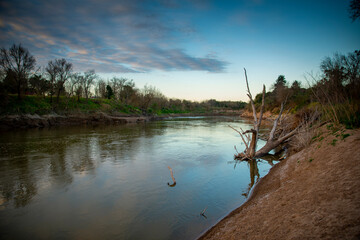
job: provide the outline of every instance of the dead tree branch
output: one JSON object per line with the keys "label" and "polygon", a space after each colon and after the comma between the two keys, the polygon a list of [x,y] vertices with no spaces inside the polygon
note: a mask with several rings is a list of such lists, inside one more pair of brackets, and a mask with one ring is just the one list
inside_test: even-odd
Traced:
{"label": "dead tree branch", "polygon": [[[260,110],[259,118],[257,118],[256,108],[250,91],[246,69],[244,68],[245,77],[247,88],[247,96],[249,97],[252,108],[254,120],[254,128],[249,130],[240,132],[232,127],[231,128],[238,132],[242,139],[245,144],[246,148],[245,152],[238,154],[235,158],[243,160],[247,159],[251,159],[258,158],[267,154],[272,150],[288,139],[295,135],[298,131],[298,127],[285,135],[286,136],[279,137],[275,140],[275,133],[277,129],[279,121],[281,121],[281,117],[287,100],[287,96],[285,100],[281,105],[281,108],[278,116],[275,120],[268,139],[265,145],[261,149],[257,151],[256,148],[258,139],[259,131],[261,124],[262,119],[265,106],[265,94],[266,90],[265,85],[263,85],[262,98],[262,102]],[[250,145],[247,144],[243,136],[244,134],[250,141],[250,137],[246,134],[251,132],[251,140]]]}
{"label": "dead tree branch", "polygon": [[242,133],[231,126],[229,124],[228,127],[232,128],[232,129],[238,133],[239,133],[239,134],[241,137],[244,143],[246,148],[246,153],[248,150],[248,145],[244,138]]}

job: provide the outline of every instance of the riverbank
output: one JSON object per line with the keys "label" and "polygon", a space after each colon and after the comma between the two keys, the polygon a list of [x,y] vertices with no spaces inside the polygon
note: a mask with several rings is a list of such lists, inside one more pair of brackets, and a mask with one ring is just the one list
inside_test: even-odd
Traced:
{"label": "riverbank", "polygon": [[273,167],[270,171],[256,186],[247,202],[227,216],[203,235],[199,239],[360,239],[360,233],[360,130],[337,130],[329,127],[323,127],[310,146],[284,160]]}
{"label": "riverbank", "polygon": [[39,128],[57,126],[87,125],[106,124],[117,124],[136,123],[149,121],[155,117],[141,116],[112,116],[104,113],[98,112],[100,113],[86,114],[82,114],[62,115],[54,114],[40,115],[34,114],[12,115],[0,116],[0,130],[19,129],[35,128]]}
{"label": "riverbank", "polygon": [[55,113],[42,115],[34,114],[17,114],[0,116],[0,130],[21,129],[36,128],[40,128],[58,126],[92,125],[111,124],[118,124],[141,123],[156,120],[160,120],[172,117],[204,116],[238,116],[240,111],[232,111],[230,112],[218,112],[198,114],[192,113],[174,114],[152,115],[130,115],[132,114],[124,115],[125,114],[111,115],[103,112],[99,112],[84,114],[79,113],[75,114],[60,115]]}

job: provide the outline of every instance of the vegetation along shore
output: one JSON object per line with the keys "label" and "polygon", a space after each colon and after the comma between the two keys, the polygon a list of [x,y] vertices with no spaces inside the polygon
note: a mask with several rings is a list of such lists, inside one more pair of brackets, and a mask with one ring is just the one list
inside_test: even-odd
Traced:
{"label": "vegetation along shore", "polygon": [[[211,100],[197,102],[175,99],[169,99],[153,86],[146,86],[142,89],[135,88],[134,81],[115,77],[106,81],[98,77],[93,70],[82,73],[72,73],[72,64],[63,59],[59,59],[49,62],[43,73],[34,72],[35,61],[28,51],[20,45],[14,45],[8,50],[2,48],[2,74],[0,98],[0,129],[9,129],[88,124],[116,124],[145,122],[170,116],[189,115],[233,115],[254,118],[254,128],[246,131],[236,130],[236,126],[229,126],[239,133],[245,146],[245,151],[235,154],[235,161],[256,161],[273,157],[269,152],[274,149],[286,150],[280,159],[285,159],[273,168],[256,186],[247,202],[203,235],[201,239],[275,239],[332,238],[353,239],[360,236],[360,201],[360,185],[359,164],[360,154],[358,147],[360,136],[358,129],[360,125],[359,97],[360,87],[360,52],[356,51],[346,55],[336,54],[332,57],[325,58],[321,64],[322,75],[318,78],[311,76],[306,88],[298,80],[289,84],[283,74],[277,78],[268,92],[264,85],[263,92],[252,97],[245,71],[249,103]],[[269,133],[259,132],[262,119],[268,119],[273,126]],[[13,65],[6,62],[12,56],[19,57],[24,66],[13,69]],[[255,149],[259,137],[268,142],[260,149]]]}

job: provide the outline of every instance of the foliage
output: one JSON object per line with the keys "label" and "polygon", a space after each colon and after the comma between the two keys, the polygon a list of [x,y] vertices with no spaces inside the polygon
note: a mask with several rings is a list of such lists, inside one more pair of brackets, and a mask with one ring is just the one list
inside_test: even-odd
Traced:
{"label": "foliage", "polygon": [[350,8],[349,10],[351,19],[354,21],[358,18],[360,17],[360,0],[351,0],[350,4]]}
{"label": "foliage", "polygon": [[106,88],[106,97],[107,99],[111,99],[114,95],[113,91],[110,85],[107,85]]}
{"label": "foliage", "polygon": [[30,73],[35,67],[36,61],[34,57],[30,53],[27,49],[22,47],[21,44],[17,45],[13,44],[8,50],[4,48],[0,48],[0,71],[6,74],[5,81],[10,90],[16,90],[19,100],[27,86]]}
{"label": "foliage", "polygon": [[[360,51],[355,51],[346,55],[337,53],[332,57],[327,57],[321,62],[320,67],[322,73],[319,79],[310,75],[313,80],[311,86],[306,89],[302,87],[300,82],[295,80],[289,88],[284,75],[279,75],[272,87],[272,91],[267,92],[265,96],[266,102],[265,110],[275,113],[279,112],[280,103],[286,101],[286,106],[290,111],[290,113],[297,113],[302,111],[302,109],[322,109],[322,117],[324,121],[330,121],[336,124],[343,124],[347,128],[355,128],[360,127]],[[261,105],[262,93],[256,95],[254,102],[258,111]],[[251,104],[249,104],[245,107],[250,111]]]}

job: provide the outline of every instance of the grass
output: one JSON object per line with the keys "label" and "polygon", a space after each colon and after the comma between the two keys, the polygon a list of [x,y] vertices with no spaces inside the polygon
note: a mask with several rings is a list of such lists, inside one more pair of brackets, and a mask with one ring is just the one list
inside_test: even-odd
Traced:
{"label": "grass", "polygon": [[158,109],[158,107],[154,106],[149,107],[146,111],[131,105],[123,103],[120,101],[112,99],[91,99],[80,98],[80,102],[75,96],[70,98],[63,96],[59,97],[59,102],[56,101],[56,97],[53,96],[52,103],[50,97],[46,97],[30,95],[24,96],[19,100],[16,95],[8,95],[6,101],[0,102],[0,115],[23,114],[37,114],[41,115],[54,113],[61,114],[75,114],[79,113],[84,114],[89,114],[97,112],[103,112],[109,114],[143,115],[146,114],[158,115],[171,114],[183,114],[190,113],[199,114],[208,112],[207,110],[199,107],[192,110],[184,110],[173,107]]}
{"label": "grass", "polygon": [[60,97],[58,104],[55,97],[53,98],[53,102],[51,103],[50,97],[31,96],[25,96],[20,100],[14,95],[9,95],[7,99],[6,103],[1,103],[0,114],[42,114],[57,113],[61,114],[84,113],[92,113],[102,111],[100,112],[111,113],[136,114],[140,114],[143,112],[141,110],[135,107],[128,105],[122,103],[118,101],[110,99],[90,99],[80,98],[80,102],[75,98]]}
{"label": "grass", "polygon": [[333,146],[335,146],[337,141],[339,141],[337,139],[333,139],[331,143],[329,143]]}
{"label": "grass", "polygon": [[351,135],[347,133],[343,134],[341,134],[341,140],[343,140]]}

